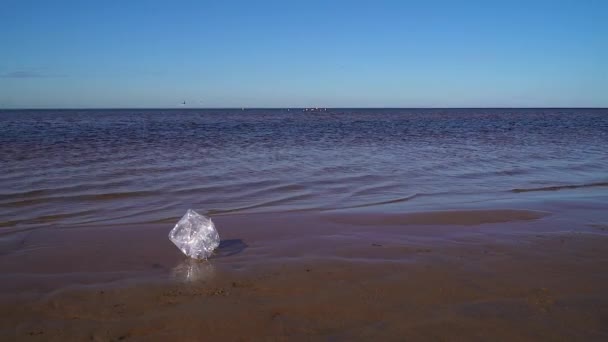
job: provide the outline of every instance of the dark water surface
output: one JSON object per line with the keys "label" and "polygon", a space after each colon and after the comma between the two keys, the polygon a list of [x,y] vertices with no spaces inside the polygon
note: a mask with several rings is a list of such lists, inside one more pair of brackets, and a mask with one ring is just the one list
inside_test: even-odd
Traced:
{"label": "dark water surface", "polygon": [[215,214],[264,211],[313,210],[368,207],[395,202],[406,210],[420,203],[435,205],[471,200],[479,201],[528,195],[532,193],[564,193],[577,188],[608,192],[608,109],[329,109],[325,112],[303,112],[299,110],[88,110],[0,111],[0,232],[26,229],[42,225],[108,224],[171,221],[189,208]]}

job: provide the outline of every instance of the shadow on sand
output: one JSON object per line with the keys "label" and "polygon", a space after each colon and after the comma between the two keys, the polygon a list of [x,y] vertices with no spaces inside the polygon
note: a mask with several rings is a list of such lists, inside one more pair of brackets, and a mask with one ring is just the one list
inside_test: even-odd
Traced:
{"label": "shadow on sand", "polygon": [[215,251],[213,258],[218,258],[232,256],[240,253],[249,246],[240,239],[231,239],[229,240],[221,240],[219,247]]}

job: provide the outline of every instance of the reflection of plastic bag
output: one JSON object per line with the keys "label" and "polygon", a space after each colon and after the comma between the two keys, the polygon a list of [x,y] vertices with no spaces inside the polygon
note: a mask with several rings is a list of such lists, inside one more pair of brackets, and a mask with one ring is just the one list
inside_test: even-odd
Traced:
{"label": "reflection of plastic bag", "polygon": [[177,223],[173,229],[169,232],[169,238],[183,253],[192,258],[199,259],[206,259],[210,257],[215,249],[219,246],[220,242],[219,235],[211,219],[199,214],[190,208],[186,213]]}
{"label": "reflection of plastic bag", "polygon": [[203,281],[212,279],[215,273],[215,269],[213,265],[209,262],[189,259],[183,261],[173,269],[172,273],[174,278],[180,281],[186,282]]}

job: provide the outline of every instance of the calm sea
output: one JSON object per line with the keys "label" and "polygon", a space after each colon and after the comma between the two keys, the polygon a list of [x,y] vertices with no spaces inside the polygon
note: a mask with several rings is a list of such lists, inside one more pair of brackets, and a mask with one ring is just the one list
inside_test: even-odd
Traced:
{"label": "calm sea", "polygon": [[478,201],[523,196],[530,192],[566,193],[573,188],[608,191],[608,109],[330,109],[318,112],[304,112],[300,109],[194,110],[37,110],[0,111],[0,230],[21,230],[43,225],[75,225],[170,221],[192,208],[212,214],[373,207],[388,203],[398,204],[406,210],[420,203],[437,204],[474,199]]}

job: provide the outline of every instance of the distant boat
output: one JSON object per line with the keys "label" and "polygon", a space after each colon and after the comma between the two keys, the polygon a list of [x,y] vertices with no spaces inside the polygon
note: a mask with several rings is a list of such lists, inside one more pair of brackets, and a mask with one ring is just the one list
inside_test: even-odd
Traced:
{"label": "distant boat", "polygon": [[327,111],[327,108],[313,107],[315,108],[305,108],[301,111],[306,112],[316,112]]}

